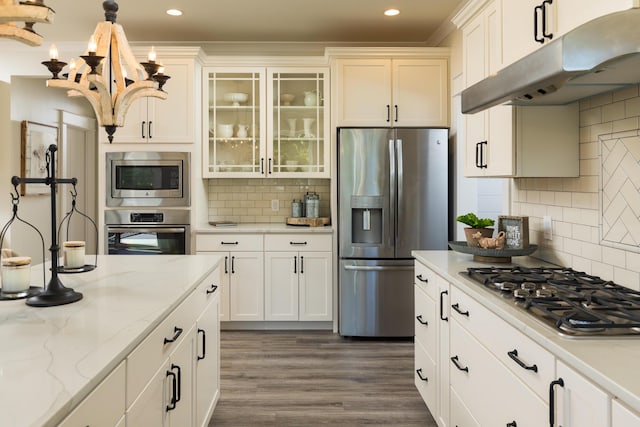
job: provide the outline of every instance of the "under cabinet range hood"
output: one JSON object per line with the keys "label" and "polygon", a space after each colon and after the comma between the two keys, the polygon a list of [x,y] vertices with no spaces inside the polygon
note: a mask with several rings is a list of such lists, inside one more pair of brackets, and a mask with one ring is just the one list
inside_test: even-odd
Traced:
{"label": "under cabinet range hood", "polygon": [[632,9],[622,12],[618,12],[598,18],[586,23],[544,46],[525,57],[466,89],[461,94],[462,113],[475,113],[496,105],[506,103],[514,105],[564,105],[587,97],[640,83],[640,9]]}

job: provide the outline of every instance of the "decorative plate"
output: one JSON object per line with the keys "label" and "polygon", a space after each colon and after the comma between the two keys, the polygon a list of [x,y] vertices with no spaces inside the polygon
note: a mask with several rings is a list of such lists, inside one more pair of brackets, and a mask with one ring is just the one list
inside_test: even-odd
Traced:
{"label": "decorative plate", "polygon": [[451,249],[457,252],[474,255],[474,261],[495,262],[511,262],[511,256],[523,256],[530,255],[538,249],[538,246],[532,244],[524,248],[518,249],[512,249],[508,248],[500,249],[487,249],[479,247],[472,247],[468,246],[466,241],[450,241],[448,244]]}

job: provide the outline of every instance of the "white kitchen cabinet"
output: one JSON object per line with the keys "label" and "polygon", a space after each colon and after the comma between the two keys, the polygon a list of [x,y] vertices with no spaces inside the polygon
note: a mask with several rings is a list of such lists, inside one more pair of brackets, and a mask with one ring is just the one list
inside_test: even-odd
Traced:
{"label": "white kitchen cabinet", "polygon": [[[112,143],[194,143],[196,136],[195,124],[196,100],[195,88],[196,70],[196,58],[190,54],[190,50],[186,50],[184,54],[179,56],[170,56],[158,48],[158,60],[165,68],[164,74],[171,76],[162,89],[167,93],[167,99],[163,100],[150,97],[142,97],[133,102],[126,115],[124,126],[116,129]],[[101,142],[108,143],[106,132],[99,132]]]}
{"label": "white kitchen cabinet", "polygon": [[332,317],[332,235],[292,234],[282,235],[270,234],[265,236],[265,320],[314,321],[330,321]]}
{"label": "white kitchen cabinet", "polygon": [[551,408],[555,408],[555,413],[557,414],[556,423],[563,427],[610,427],[611,408],[610,397],[602,390],[564,363],[558,359],[556,368],[558,384],[552,386],[555,396],[555,401],[550,402]]}
{"label": "white kitchen cabinet", "polygon": [[125,411],[125,397],[123,391],[125,387],[125,362],[121,362],[66,418],[57,427],[78,427],[90,425],[94,427],[111,427],[118,426],[119,421],[124,417]]}
{"label": "white kitchen cabinet", "polygon": [[616,399],[612,399],[612,422],[611,427],[635,427],[640,426],[640,414],[637,413],[631,410],[626,407]]}
{"label": "white kitchen cabinet", "polygon": [[220,395],[220,317],[219,312],[220,286],[213,283],[204,289],[199,288],[199,292],[206,302],[205,308],[196,323],[195,382],[196,395],[195,406],[195,427],[206,427],[208,424]]}
{"label": "white kitchen cabinet", "polygon": [[519,1],[501,0],[503,18],[502,22],[504,61],[505,66],[509,65],[546,44],[556,39],[575,28],[595,18],[616,12],[640,6],[640,2],[636,0],[525,0]]}
{"label": "white kitchen cabinet", "polygon": [[[328,67],[257,67],[208,67],[204,69],[203,124],[203,177],[245,177],[250,178],[283,177],[329,178],[329,100]],[[234,94],[247,96],[245,100],[233,100],[228,97]]]}
{"label": "white kitchen cabinet", "polygon": [[340,58],[335,61],[336,108],[337,126],[448,126],[448,60],[444,58],[375,58]]}
{"label": "white kitchen cabinet", "polygon": [[[579,175],[579,113],[577,104],[568,106],[550,107],[517,107],[499,105],[477,113],[464,115],[464,135],[466,149],[464,175],[468,177],[574,177]],[[499,8],[500,1],[491,1],[462,27],[463,41],[463,64],[465,83],[467,87],[498,71],[502,65],[502,35],[500,31],[500,21],[508,18]]]}
{"label": "white kitchen cabinet", "polygon": [[216,252],[224,257],[222,268],[220,321],[247,321],[264,320],[264,267],[263,234],[233,234],[200,234],[196,236],[196,253]]}

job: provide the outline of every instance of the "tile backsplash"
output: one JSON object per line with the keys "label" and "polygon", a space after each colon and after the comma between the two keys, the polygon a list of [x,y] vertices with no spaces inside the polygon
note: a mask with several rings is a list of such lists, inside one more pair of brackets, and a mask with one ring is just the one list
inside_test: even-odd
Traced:
{"label": "tile backsplash", "polygon": [[[640,135],[640,88],[636,85],[618,91],[601,95],[580,101],[580,176],[576,178],[521,178],[512,180],[512,214],[529,216],[531,242],[539,245],[538,251],[532,255],[544,260],[583,271],[640,291],[640,243],[633,238],[640,232],[635,229],[640,219],[640,171],[640,138],[633,137]],[[602,189],[603,182],[610,186],[623,179],[625,183],[619,182],[626,200],[613,206],[626,206],[627,233],[613,238],[611,234],[612,224],[607,223],[615,216],[610,210],[613,202],[610,188]],[[609,150],[610,141],[622,139],[627,154],[626,165],[619,164],[625,170],[613,179],[609,174],[617,168],[610,165],[613,159]],[[551,216],[553,222],[552,237],[549,241],[543,237],[542,220],[545,215]]]}
{"label": "tile backsplash", "polygon": [[[291,203],[293,199],[298,200],[302,199],[307,192],[317,192],[320,198],[320,217],[330,217],[330,179],[282,178],[248,179],[233,178],[208,179],[208,221],[228,220],[243,223],[284,223],[287,217],[291,216]],[[274,211],[271,204],[274,199],[278,201],[279,209]]]}

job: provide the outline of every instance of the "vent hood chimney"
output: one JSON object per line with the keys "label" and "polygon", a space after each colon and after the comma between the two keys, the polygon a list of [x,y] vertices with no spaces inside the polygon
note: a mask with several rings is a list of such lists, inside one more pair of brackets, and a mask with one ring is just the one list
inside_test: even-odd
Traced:
{"label": "vent hood chimney", "polygon": [[595,19],[567,33],[493,75],[469,87],[462,92],[461,101],[463,113],[475,113],[496,105],[506,103],[514,105],[565,105],[584,98],[640,83],[640,9],[631,9],[623,12],[618,12]]}

